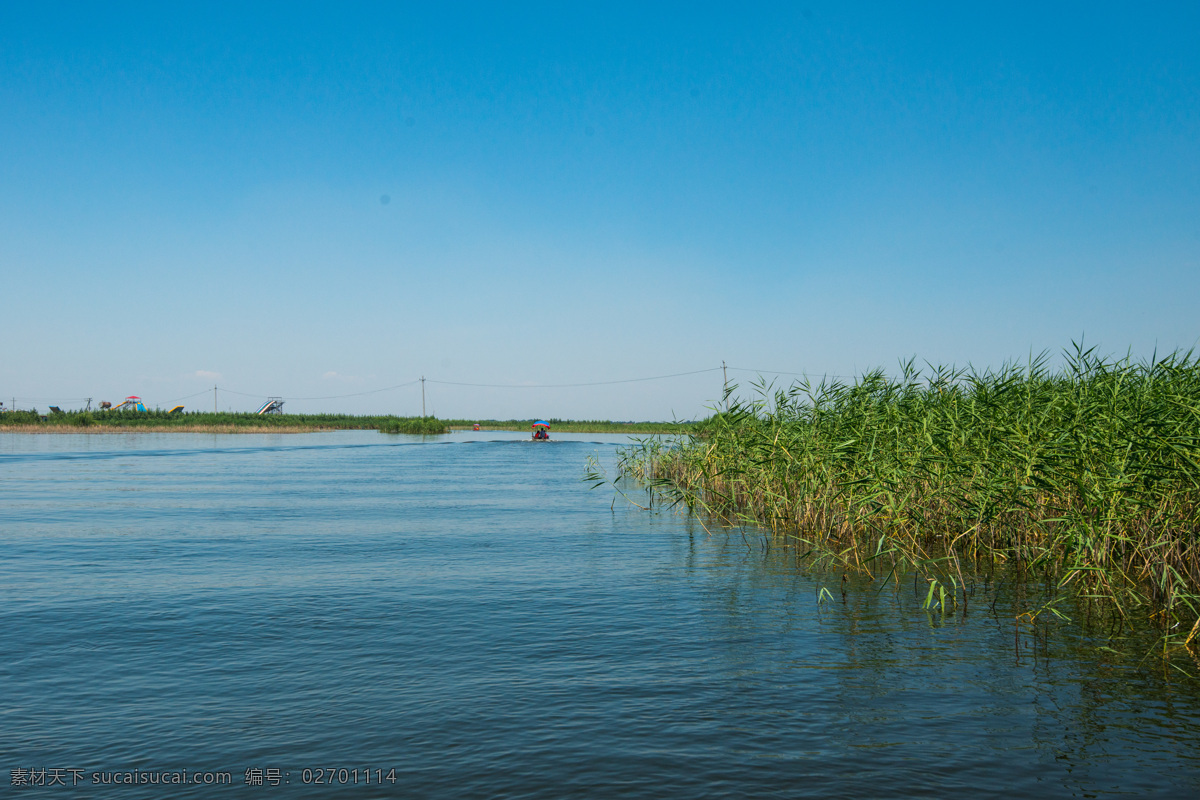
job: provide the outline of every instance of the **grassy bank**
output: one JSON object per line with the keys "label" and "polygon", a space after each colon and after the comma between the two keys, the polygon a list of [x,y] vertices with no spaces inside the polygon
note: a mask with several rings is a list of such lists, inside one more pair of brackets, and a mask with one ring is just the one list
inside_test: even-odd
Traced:
{"label": "grassy bank", "polygon": [[[0,432],[92,432],[149,431],[208,432],[307,432],[324,430],[377,429],[384,433],[439,434],[454,429],[470,429],[478,422],[484,430],[528,431],[535,420],[442,420],[433,417],[361,416],[350,415],[270,414],[193,412],[172,414],[159,410],[145,411],[77,411],[42,416],[32,411],[7,412],[0,414]],[[554,432],[657,434],[681,433],[694,429],[694,423],[616,422],[603,420],[581,421],[549,419]]]}
{"label": "grassy bank", "polygon": [[392,416],[365,416],[326,414],[271,414],[194,412],[173,414],[158,410],[144,411],[73,411],[43,416],[27,411],[0,413],[0,432],[122,432],[155,431],[244,433],[263,432],[306,432],[328,430],[376,429],[387,432],[420,433],[444,433],[447,429],[446,424],[433,418],[408,418]]}
{"label": "grassy bank", "polygon": [[1151,364],[1107,360],[1077,348],[1060,371],[1049,371],[1043,361],[986,372],[933,368],[923,374],[909,365],[898,380],[876,371],[850,383],[798,384],[783,392],[759,385],[755,401],[734,403],[695,432],[672,443],[650,442],[623,455],[623,472],[650,481],[669,500],[731,522],[751,522],[838,568],[857,570],[886,583],[913,571],[929,583],[926,605],[945,608],[967,602],[974,582],[999,571],[1037,579],[1053,587],[1051,600],[1029,611],[1029,616],[1058,613],[1062,603],[1104,607],[1119,626],[1161,625],[1180,641],[1200,629],[1200,407],[1200,366],[1190,355],[1176,354]]}

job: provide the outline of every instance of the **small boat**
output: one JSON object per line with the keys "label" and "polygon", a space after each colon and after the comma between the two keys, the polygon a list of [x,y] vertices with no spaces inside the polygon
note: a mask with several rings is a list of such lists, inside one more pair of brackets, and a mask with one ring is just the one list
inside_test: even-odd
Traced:
{"label": "small boat", "polygon": [[481,427],[479,423],[475,423],[473,427],[473,431],[480,431]]}
{"label": "small boat", "polygon": [[550,439],[549,433],[550,425],[544,421],[537,421],[531,426],[533,430],[532,440],[545,441]]}

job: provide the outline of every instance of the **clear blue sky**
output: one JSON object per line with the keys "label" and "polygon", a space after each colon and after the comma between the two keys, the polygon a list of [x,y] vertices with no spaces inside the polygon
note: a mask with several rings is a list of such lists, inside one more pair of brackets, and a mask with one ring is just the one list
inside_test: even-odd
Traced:
{"label": "clear blue sky", "polygon": [[[1106,352],[1142,355],[1193,346],[1200,333],[1200,9],[1196,4],[821,4],[636,4],[584,11],[532,6],[316,5],[34,4],[0,4],[0,399],[27,407],[136,394],[161,405],[217,384],[252,396],[219,393],[220,406],[246,410],[270,393],[290,398],[288,410],[419,413],[419,386],[339,400],[295,400],[373,390],[421,377],[462,383],[561,384],[638,378],[720,366],[847,375],[907,358],[984,366],[1085,340]],[[720,371],[662,381],[573,389],[493,389],[427,384],[430,410],[444,416],[542,416],[638,419],[700,416],[721,393]],[[211,409],[212,392],[184,402]]]}

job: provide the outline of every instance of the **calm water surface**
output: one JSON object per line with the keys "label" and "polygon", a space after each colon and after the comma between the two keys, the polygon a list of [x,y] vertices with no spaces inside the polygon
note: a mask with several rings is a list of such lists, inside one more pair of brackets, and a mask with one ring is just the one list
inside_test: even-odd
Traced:
{"label": "calm water surface", "polygon": [[[14,770],[82,769],[80,785],[26,790],[39,795],[105,797],[819,797],[1200,797],[1200,692],[1193,683],[1055,642],[1016,646],[1013,620],[978,609],[964,618],[930,616],[913,595],[853,586],[844,599],[817,605],[817,583],[784,552],[668,514],[648,514],[618,504],[580,481],[589,452],[610,462],[621,437],[563,435],[546,444],[503,433],[461,433],[439,438],[387,437],[373,431],[291,435],[0,435],[0,786],[16,795]],[[93,786],[93,772],[230,772],[230,786]],[[280,786],[247,786],[255,771],[279,770]]]}

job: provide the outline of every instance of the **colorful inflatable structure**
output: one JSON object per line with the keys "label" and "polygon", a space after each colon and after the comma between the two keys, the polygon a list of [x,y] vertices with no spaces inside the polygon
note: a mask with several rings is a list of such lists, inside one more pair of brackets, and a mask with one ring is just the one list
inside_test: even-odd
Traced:
{"label": "colorful inflatable structure", "polygon": [[117,405],[113,406],[111,410],[116,411],[120,410],[145,412],[146,410],[141,398],[137,396],[127,396],[124,401]]}

